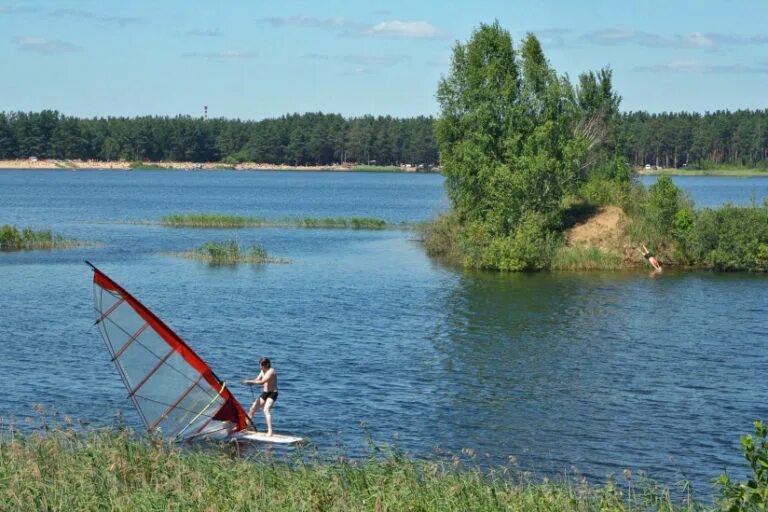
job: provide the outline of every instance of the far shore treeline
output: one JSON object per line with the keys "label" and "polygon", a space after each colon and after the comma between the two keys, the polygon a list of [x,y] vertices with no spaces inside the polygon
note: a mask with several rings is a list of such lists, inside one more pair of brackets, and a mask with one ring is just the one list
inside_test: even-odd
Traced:
{"label": "far shore treeline", "polygon": [[118,117],[83,119],[63,115],[56,111],[46,110],[38,113],[10,112],[0,114],[0,159],[25,159],[29,158],[113,161],[151,161],[218,162],[233,164],[248,162],[305,166],[323,166],[346,162],[392,166],[402,163],[430,166],[438,164],[438,157],[433,128],[434,118],[418,117],[406,119],[367,116],[347,119],[337,114],[310,113],[286,115],[279,118],[256,121],[193,118],[188,116],[166,117],[149,116],[132,118]]}
{"label": "far shore treeline", "polygon": [[[435,121],[432,117],[394,118],[390,116],[345,118],[337,114],[311,113],[286,115],[278,118],[255,121],[192,118],[188,116],[166,117],[116,117],[85,119],[67,116],[51,109],[40,112],[0,112],[0,160],[36,158],[111,161],[151,161],[220,162],[231,164],[246,162],[287,165],[327,165],[346,162],[362,164],[391,165],[407,164],[433,166],[439,163],[438,149],[433,130]],[[667,168],[687,168],[708,169],[720,166],[748,167],[768,170],[768,109],[762,110],[717,111],[703,114],[686,112],[653,114],[644,112],[621,113],[616,118],[616,151],[634,166],[652,165]]]}

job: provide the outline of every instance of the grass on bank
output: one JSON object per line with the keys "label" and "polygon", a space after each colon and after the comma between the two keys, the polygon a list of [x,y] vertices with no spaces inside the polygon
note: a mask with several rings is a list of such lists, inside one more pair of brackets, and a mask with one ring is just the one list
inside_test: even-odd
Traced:
{"label": "grass on bank", "polygon": [[355,217],[351,218],[317,218],[307,217],[300,219],[282,219],[272,220],[255,217],[210,213],[191,213],[189,214],[172,214],[164,216],[161,220],[162,225],[170,227],[217,228],[277,227],[326,228],[377,229],[384,229],[390,226],[384,221],[379,219],[366,217],[362,218]]}
{"label": "grass on bank", "polygon": [[62,249],[85,246],[86,242],[66,238],[49,230],[42,230],[36,231],[28,227],[20,229],[13,225],[4,225],[0,227],[0,251],[32,250],[51,249]]}
{"label": "grass on bank", "polygon": [[[534,216],[517,226],[511,234],[502,239],[496,239],[478,224],[463,226],[452,212],[443,215],[422,229],[425,247],[429,254],[469,268],[501,270],[607,270],[648,267],[637,249],[643,243],[654,253],[663,266],[720,271],[768,272],[768,198],[764,198],[762,204],[728,205],[717,208],[696,208],[687,193],[676,186],[668,176],[662,176],[649,188],[638,182],[619,182],[597,178],[589,180],[574,194],[564,199],[563,222],[556,230],[543,229]],[[609,205],[620,209],[628,220],[617,225],[612,233],[603,233],[603,237],[612,241],[606,252],[593,247],[566,246],[565,229],[584,222]]]}
{"label": "grass on bank", "polygon": [[577,245],[572,247],[564,246],[557,249],[555,253],[550,266],[551,270],[583,271],[600,270],[618,270],[626,268],[622,257],[610,251],[604,251],[597,247],[593,246],[587,246]]}
{"label": "grass on bank", "polygon": [[197,448],[150,441],[123,430],[103,430],[80,433],[73,430],[56,429],[23,435],[17,433],[0,437],[0,502],[9,510],[111,510],[115,511],[172,510],[373,511],[483,511],[518,510],[566,511],[699,510],[703,507],[694,501],[679,503],[670,498],[670,491],[625,470],[621,483],[611,480],[601,485],[592,485],[577,475],[558,481],[536,481],[512,465],[483,471],[474,463],[475,455],[470,449],[448,461],[417,461],[393,451],[387,456],[353,460],[342,457],[333,462],[299,454],[293,459],[276,459],[263,452],[254,459],[241,458],[235,444]]}
{"label": "grass on bank", "polygon": [[270,256],[262,246],[258,245],[251,246],[250,248],[243,248],[235,241],[230,240],[222,242],[207,242],[200,247],[192,251],[173,254],[182,258],[191,259],[208,263],[212,265],[234,265],[242,263],[254,264],[277,263],[288,263],[290,260]]}
{"label": "grass on bank", "polygon": [[644,175],[663,176],[713,176],[736,177],[768,177],[768,169],[735,168],[713,169],[691,169],[687,168],[683,169],[668,168],[656,170],[644,170],[640,173]]}

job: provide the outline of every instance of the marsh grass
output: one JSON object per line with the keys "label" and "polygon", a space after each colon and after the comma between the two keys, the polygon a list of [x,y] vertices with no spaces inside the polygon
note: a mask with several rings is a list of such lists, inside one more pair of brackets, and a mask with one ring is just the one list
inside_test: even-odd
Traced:
{"label": "marsh grass", "polygon": [[234,265],[242,263],[256,264],[275,263],[288,263],[289,260],[270,256],[262,246],[258,245],[254,245],[248,248],[243,248],[235,241],[230,240],[221,242],[207,242],[200,247],[192,251],[173,254],[179,257],[201,261],[214,265]]}
{"label": "marsh grass", "polygon": [[4,225],[0,227],[0,251],[30,250],[53,249],[61,249],[85,246],[90,244],[86,242],[66,238],[49,230],[44,230],[36,231],[26,226],[20,230],[15,225]]}
{"label": "marsh grass", "polygon": [[17,511],[58,510],[165,510],[380,511],[483,511],[518,510],[566,511],[699,510],[697,503],[674,503],[668,490],[625,471],[625,484],[611,479],[603,485],[593,485],[576,473],[558,480],[537,480],[513,465],[481,470],[471,449],[444,461],[414,460],[395,450],[361,459],[324,460],[305,454],[276,458],[265,451],[249,459],[241,457],[234,443],[190,447],[144,438],[122,428],[80,432],[70,429],[51,429],[29,434],[5,433],[0,440],[0,508]]}
{"label": "marsh grass", "polygon": [[612,252],[604,251],[594,246],[588,246],[576,245],[571,247],[566,246],[560,247],[555,253],[551,265],[552,270],[586,271],[597,270],[618,270],[626,267],[622,257]]}
{"label": "marsh grass", "polygon": [[380,229],[392,227],[382,220],[368,217],[338,218],[329,217],[323,218],[306,217],[299,219],[266,219],[255,217],[210,213],[193,213],[189,214],[172,214],[165,216],[161,219],[161,224],[170,227],[217,228],[279,227],[318,228]]}
{"label": "marsh grass", "polygon": [[395,165],[385,165],[381,166],[373,165],[356,165],[351,167],[350,171],[363,172],[407,172],[399,166]]}

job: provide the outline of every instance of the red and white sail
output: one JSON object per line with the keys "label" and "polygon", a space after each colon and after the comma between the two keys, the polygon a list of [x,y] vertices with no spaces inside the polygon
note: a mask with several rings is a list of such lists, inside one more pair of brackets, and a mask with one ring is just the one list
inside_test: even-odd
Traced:
{"label": "red and white sail", "polygon": [[97,324],[115,365],[142,420],[148,431],[160,431],[164,437],[179,438],[190,438],[201,435],[231,435],[246,428],[247,418],[245,411],[226,386],[197,354],[175,333],[147,308],[102,272],[92,265],[94,272],[94,296]]}

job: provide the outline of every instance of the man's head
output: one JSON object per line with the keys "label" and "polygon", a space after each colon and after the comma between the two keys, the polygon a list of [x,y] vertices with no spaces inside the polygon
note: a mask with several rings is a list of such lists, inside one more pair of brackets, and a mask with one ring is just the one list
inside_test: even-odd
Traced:
{"label": "man's head", "polygon": [[266,357],[262,357],[260,360],[260,367],[263,369],[267,369],[271,368],[271,363],[270,359]]}

